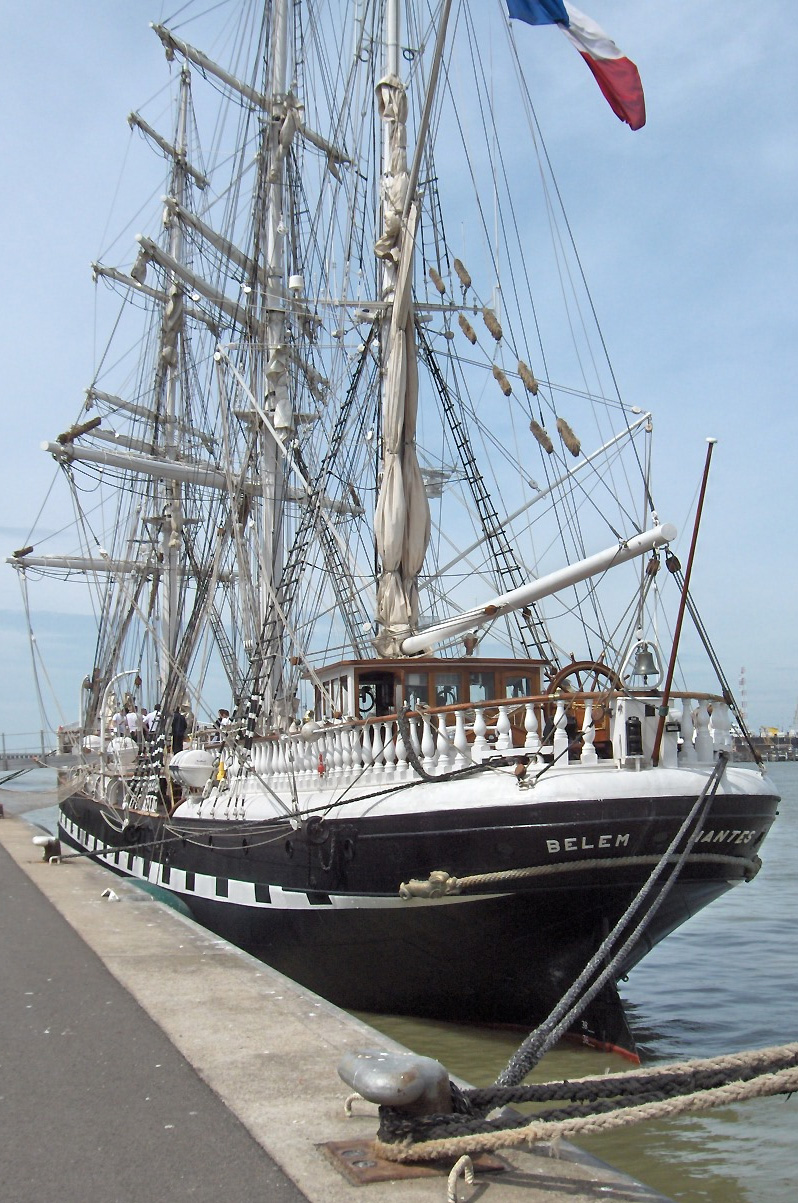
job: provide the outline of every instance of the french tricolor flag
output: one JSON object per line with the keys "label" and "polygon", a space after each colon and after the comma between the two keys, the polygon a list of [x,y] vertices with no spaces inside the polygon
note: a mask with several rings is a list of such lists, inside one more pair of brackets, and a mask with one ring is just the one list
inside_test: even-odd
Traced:
{"label": "french tricolor flag", "polygon": [[509,16],[533,25],[559,24],[568,38],[580,53],[592,72],[602,92],[616,115],[634,130],[640,129],[645,123],[646,117],[643,89],[637,68],[594,21],[575,8],[566,0],[507,0]]}

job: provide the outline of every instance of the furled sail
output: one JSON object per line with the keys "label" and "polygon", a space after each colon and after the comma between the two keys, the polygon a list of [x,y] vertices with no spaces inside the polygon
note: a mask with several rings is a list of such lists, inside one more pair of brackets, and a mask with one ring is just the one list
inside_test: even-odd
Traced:
{"label": "furled sail", "polygon": [[400,639],[416,627],[418,619],[418,578],[430,537],[430,513],[415,447],[418,395],[418,375],[411,290],[417,211],[412,204],[406,223],[402,219],[409,181],[406,147],[407,98],[402,84],[396,75],[387,75],[377,86],[379,113],[387,128],[388,162],[383,178],[384,229],[375,246],[376,254],[388,264],[386,274],[393,287],[393,301],[390,318],[385,323],[383,390],[383,476],[375,514],[375,537],[382,568],[377,590],[378,651],[383,655],[400,655]]}

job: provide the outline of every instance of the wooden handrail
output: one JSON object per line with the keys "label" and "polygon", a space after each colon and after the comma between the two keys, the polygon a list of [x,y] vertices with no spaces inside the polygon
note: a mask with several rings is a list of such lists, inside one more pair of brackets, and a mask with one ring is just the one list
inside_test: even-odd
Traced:
{"label": "wooden handrail", "polygon": [[[513,698],[503,698],[452,704],[440,707],[426,706],[422,709],[406,711],[408,716],[415,717],[446,715],[475,710],[489,710],[504,707],[512,711],[523,708],[530,703],[534,705],[555,705],[561,700],[568,704],[589,699],[607,702],[623,698],[631,698],[652,704],[662,696],[660,691],[595,690],[591,691],[566,691]],[[398,721],[399,716],[396,712],[373,717],[357,718],[352,716],[335,720],[322,720],[318,725],[318,732],[342,727],[353,728]],[[693,691],[671,691],[668,697],[689,700],[724,703],[723,695]],[[274,732],[255,738],[260,740],[269,739],[275,740],[287,735],[298,737],[303,733],[299,732]]]}

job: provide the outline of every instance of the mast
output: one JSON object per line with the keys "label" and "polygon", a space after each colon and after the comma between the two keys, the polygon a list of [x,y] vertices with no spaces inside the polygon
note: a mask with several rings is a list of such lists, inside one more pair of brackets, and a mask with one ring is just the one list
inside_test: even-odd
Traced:
{"label": "mast", "polygon": [[[255,395],[263,388],[272,429],[262,428],[261,482],[262,486],[263,546],[260,589],[261,614],[266,615],[272,610],[283,567],[283,511],[285,498],[282,449],[277,440],[293,431],[294,423],[289,387],[289,352],[286,339],[285,242],[285,152],[281,142],[283,121],[277,118],[286,100],[288,49],[288,0],[275,0],[272,9],[270,41],[271,61],[268,93],[272,116],[265,128],[262,185],[264,189],[263,244],[266,283],[263,294],[263,379],[258,379],[259,355],[253,355],[251,386]],[[275,702],[280,670],[280,648],[263,648],[273,666],[267,680],[262,683],[265,710],[268,714]],[[272,640],[280,639],[276,624],[269,624]]]}
{"label": "mast", "polygon": [[[173,479],[164,481],[164,499],[161,541],[163,559],[162,632],[163,653],[160,666],[161,695],[165,694],[177,647],[180,623],[181,582],[180,565],[183,524],[182,483]],[[178,403],[181,385],[180,352],[179,343],[183,333],[183,290],[177,274],[173,271],[163,320],[161,358],[166,370],[164,405],[164,457],[169,462],[175,462],[178,455]],[[182,204],[186,203],[187,172],[187,123],[190,92],[190,78],[188,69],[183,67],[180,78],[179,108],[172,190]],[[172,217],[170,232],[170,256],[179,265],[183,252],[183,235],[179,221]]]}
{"label": "mast", "polygon": [[377,86],[378,109],[383,122],[382,205],[382,232],[374,249],[382,264],[382,293],[391,306],[381,322],[383,471],[375,515],[375,539],[381,567],[375,611],[379,630],[374,644],[382,656],[402,656],[402,641],[419,627],[418,579],[429,542],[431,525],[429,506],[415,448],[418,399],[418,371],[414,307],[412,302],[414,254],[418,214],[416,189],[445,42],[451,0],[441,3],[435,49],[412,164],[408,169],[406,128],[408,104],[405,89],[399,75],[401,34],[399,0],[387,0],[385,14],[385,74]]}
{"label": "mast", "polygon": [[430,537],[430,513],[415,446],[418,393],[418,374],[412,299],[413,262],[417,211],[409,186],[406,142],[407,96],[399,74],[400,21],[398,0],[387,0],[385,15],[385,74],[377,86],[378,110],[383,123],[382,202],[382,231],[374,249],[382,264],[382,298],[391,304],[381,323],[383,471],[375,515],[375,540],[381,568],[377,591],[376,616],[379,630],[374,644],[381,656],[401,656],[401,639],[411,633],[418,623],[418,577]]}

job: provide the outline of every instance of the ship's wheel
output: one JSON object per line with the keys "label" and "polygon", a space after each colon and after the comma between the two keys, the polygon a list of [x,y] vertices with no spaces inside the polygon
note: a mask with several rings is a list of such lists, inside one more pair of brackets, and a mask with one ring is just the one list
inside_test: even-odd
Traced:
{"label": "ship's wheel", "polygon": [[[561,694],[606,694],[606,698],[594,697],[592,713],[596,747],[610,744],[610,710],[607,704],[609,693],[623,689],[622,680],[618,673],[602,662],[585,660],[572,662],[557,671],[551,679],[547,691],[550,695]],[[569,708],[578,729],[581,729],[584,713],[584,700],[575,697]]]}
{"label": "ship's wheel", "polygon": [[619,674],[602,662],[585,660],[572,662],[557,671],[553,676],[548,686],[547,692],[552,694],[558,691],[585,693],[608,692],[622,689],[623,685]]}

